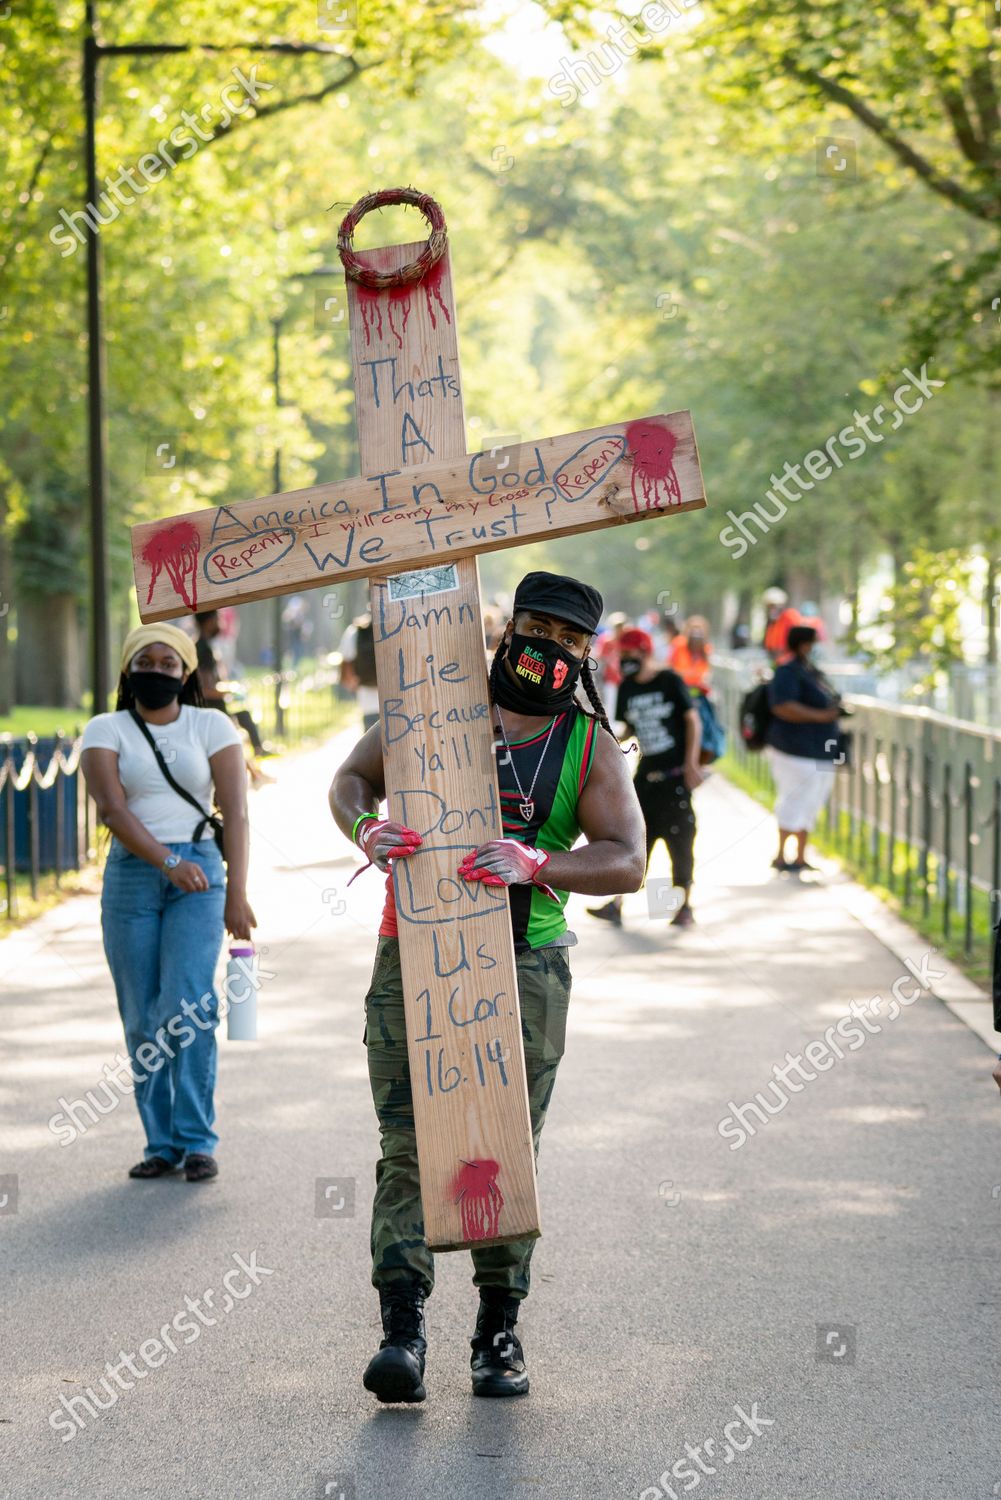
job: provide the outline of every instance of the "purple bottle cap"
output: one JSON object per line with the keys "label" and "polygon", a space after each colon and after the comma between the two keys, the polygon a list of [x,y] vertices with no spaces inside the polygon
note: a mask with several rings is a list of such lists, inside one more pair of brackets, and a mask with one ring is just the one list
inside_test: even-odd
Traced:
{"label": "purple bottle cap", "polygon": [[231,957],[242,957],[254,955],[256,950],[252,944],[242,944],[229,947],[229,953]]}

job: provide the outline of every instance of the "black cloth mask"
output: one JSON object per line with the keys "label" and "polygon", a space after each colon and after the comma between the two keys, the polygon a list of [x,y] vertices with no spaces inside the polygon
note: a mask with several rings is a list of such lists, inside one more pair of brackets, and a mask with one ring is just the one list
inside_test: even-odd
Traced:
{"label": "black cloth mask", "polygon": [[496,702],[513,712],[535,715],[566,710],[572,705],[583,662],[556,642],[514,633],[509,643],[507,660],[514,675],[514,682],[503,663],[497,675]]}
{"label": "black cloth mask", "polygon": [[135,699],[142,707],[152,710],[157,710],[166,707],[178,697],[184,685],[182,679],[160,671],[130,671],[127,679]]}
{"label": "black cloth mask", "polygon": [[641,669],[643,664],[641,659],[636,658],[620,658],[619,669],[623,678],[629,678],[635,676]]}

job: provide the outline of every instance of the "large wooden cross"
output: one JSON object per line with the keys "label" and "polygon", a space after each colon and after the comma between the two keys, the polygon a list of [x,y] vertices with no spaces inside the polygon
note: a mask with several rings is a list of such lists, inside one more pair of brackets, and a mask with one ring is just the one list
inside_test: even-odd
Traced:
{"label": "large wooden cross", "polygon": [[[359,200],[340,226],[339,248],[346,272],[361,476],[136,526],[132,546],[140,616],[148,622],[367,576],[370,584],[389,816],[418,830],[423,845],[393,869],[425,1229],[430,1248],[445,1250],[534,1236],[541,1232],[507,889],[459,879],[456,869],[465,852],[502,833],[476,558],[478,553],[617,524],[663,518],[706,505],[692,423],[687,412],[653,416],[470,454],[466,445],[453,293],[443,216],[435,201],[410,189],[392,189]],[[359,219],[373,208],[400,203],[417,205],[432,229],[428,241],[355,253],[352,236]]]}

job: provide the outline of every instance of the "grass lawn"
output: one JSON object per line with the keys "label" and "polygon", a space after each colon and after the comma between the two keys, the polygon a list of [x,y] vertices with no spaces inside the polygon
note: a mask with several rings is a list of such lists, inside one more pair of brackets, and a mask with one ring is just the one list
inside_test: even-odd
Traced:
{"label": "grass lawn", "polygon": [[77,729],[81,730],[91,715],[89,709],[85,707],[74,709],[26,706],[17,706],[9,714],[0,716],[0,734],[8,734],[16,738],[22,738],[30,731],[40,737],[50,737],[60,731],[66,736],[72,738]]}

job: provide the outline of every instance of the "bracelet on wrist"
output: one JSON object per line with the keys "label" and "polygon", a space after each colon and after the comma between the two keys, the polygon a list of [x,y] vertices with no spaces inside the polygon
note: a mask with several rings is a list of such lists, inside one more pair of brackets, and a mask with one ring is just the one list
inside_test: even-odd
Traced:
{"label": "bracelet on wrist", "polygon": [[357,844],[357,834],[360,824],[367,820],[374,820],[378,821],[378,814],[368,812],[360,815],[355,821],[352,827],[351,834],[351,840]]}

